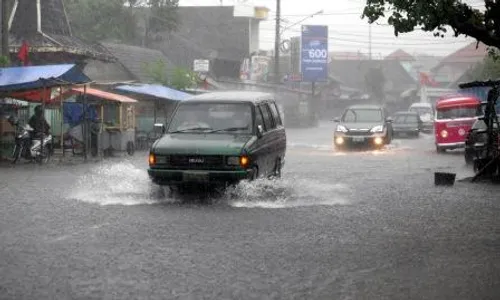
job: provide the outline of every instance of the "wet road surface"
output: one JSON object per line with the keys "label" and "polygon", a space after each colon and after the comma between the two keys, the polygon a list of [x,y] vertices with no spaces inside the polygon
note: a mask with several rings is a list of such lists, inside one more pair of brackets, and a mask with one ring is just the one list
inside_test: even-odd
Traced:
{"label": "wet road surface", "polygon": [[0,299],[498,299],[500,292],[500,187],[482,183],[457,182],[452,188],[434,187],[433,171],[456,171],[458,180],[472,175],[460,152],[441,155],[435,153],[432,136],[423,135],[418,139],[396,140],[384,150],[340,153],[331,149],[332,124],[325,123],[314,129],[289,129],[288,134],[289,145],[283,179],[278,181],[262,180],[252,184],[244,183],[224,195],[200,202],[197,196],[161,196],[151,192],[146,171],[146,154],[139,154],[128,160],[113,159],[101,164],[66,166],[20,166],[0,169]]}

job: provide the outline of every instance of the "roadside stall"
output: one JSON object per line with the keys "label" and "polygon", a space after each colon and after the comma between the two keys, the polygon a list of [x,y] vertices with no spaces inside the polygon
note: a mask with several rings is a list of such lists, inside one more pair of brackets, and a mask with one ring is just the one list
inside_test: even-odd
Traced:
{"label": "roadside stall", "polygon": [[[42,112],[51,126],[51,135],[54,137],[51,142],[51,147],[58,146],[63,147],[63,96],[65,89],[90,82],[91,81],[75,64],[64,64],[60,65],[53,65],[0,68],[0,98],[9,98],[23,100],[31,104],[37,105],[41,105]],[[45,141],[44,134],[39,139]],[[22,122],[28,122],[25,118]],[[43,152],[43,142],[41,152]],[[83,155],[86,159],[86,154]]]}
{"label": "roadside stall", "polygon": [[[136,148],[135,141],[135,130],[136,126],[135,107],[138,101],[129,97],[92,88],[72,88],[65,93],[72,94],[77,96],[76,102],[81,101],[86,94],[87,103],[95,107],[97,111],[99,122],[92,127],[91,134],[94,140],[90,143],[98,146],[95,149],[106,156],[111,156],[118,152],[125,152],[130,155],[134,154]],[[72,133],[73,136],[80,134],[81,128],[74,127]]]}
{"label": "roadside stall", "polygon": [[131,96],[135,99],[140,100],[136,107],[135,114],[137,124],[136,133],[136,141],[137,149],[146,150],[152,142],[157,138],[157,134],[154,130],[154,124],[159,123],[166,124],[169,118],[179,101],[182,101],[192,96],[191,94],[176,90],[165,86],[154,84],[135,84],[133,85],[121,85],[115,88],[116,91]]}

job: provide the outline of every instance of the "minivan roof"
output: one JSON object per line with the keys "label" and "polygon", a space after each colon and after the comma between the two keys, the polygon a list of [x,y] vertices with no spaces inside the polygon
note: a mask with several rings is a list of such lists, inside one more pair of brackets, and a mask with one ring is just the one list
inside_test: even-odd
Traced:
{"label": "minivan roof", "polygon": [[223,91],[221,92],[211,92],[194,96],[187,99],[182,102],[197,101],[223,101],[246,102],[260,102],[266,100],[273,100],[273,95],[269,93],[258,92],[248,91]]}
{"label": "minivan roof", "polygon": [[410,108],[413,107],[417,107],[430,108],[428,107],[432,108],[432,104],[430,103],[416,102],[418,103],[415,103],[411,104]]}
{"label": "minivan roof", "polygon": [[380,110],[384,109],[382,107],[378,105],[366,104],[356,104],[358,105],[353,105],[348,107],[348,109],[376,109]]}

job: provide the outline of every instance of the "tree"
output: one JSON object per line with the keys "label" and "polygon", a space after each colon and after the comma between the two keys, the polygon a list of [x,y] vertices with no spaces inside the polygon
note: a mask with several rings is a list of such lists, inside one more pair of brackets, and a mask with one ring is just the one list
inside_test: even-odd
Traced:
{"label": "tree", "polygon": [[173,71],[170,83],[170,86],[176,89],[181,90],[186,90],[186,89],[194,87],[197,83],[198,82],[196,73],[193,72],[182,68],[175,68]]}
{"label": "tree", "polygon": [[88,41],[97,42],[105,40],[117,40],[127,42],[134,41],[137,35],[136,22],[132,11],[127,9],[123,0],[65,0],[65,4],[72,30],[75,35]]}
{"label": "tree", "polygon": [[[66,8],[73,31],[75,35],[86,40],[98,42],[105,40],[115,40],[121,42],[136,44],[142,43],[146,45],[153,34],[158,32],[175,30],[177,27],[177,14],[178,0],[70,0],[64,0]],[[144,32],[140,31],[141,26],[145,28]]]}
{"label": "tree", "polygon": [[460,0],[367,0],[362,16],[368,18],[370,24],[388,16],[388,22],[394,29],[394,33],[397,37],[400,33],[412,32],[419,27],[424,31],[433,32],[435,36],[443,37],[448,32],[447,28],[451,28],[455,36],[463,35],[473,37],[478,41],[495,48],[500,48],[500,20],[498,13],[500,10],[500,1],[488,0],[484,0],[486,10],[482,12],[473,5],[468,4]]}
{"label": "tree", "polygon": [[172,87],[173,88],[179,90],[185,90],[194,87],[198,83],[198,79],[196,73],[190,71],[183,68],[173,68],[173,70],[169,71],[166,64],[163,60],[159,60],[153,63],[145,64],[145,69],[148,74],[152,83],[154,83]]}
{"label": "tree", "polygon": [[140,10],[144,13],[142,15],[144,27],[143,39],[142,42],[143,46],[147,46],[152,39],[159,39],[158,33],[167,31],[173,31],[177,29],[178,23],[177,11],[179,0],[131,0],[127,2],[131,8],[135,10]]}

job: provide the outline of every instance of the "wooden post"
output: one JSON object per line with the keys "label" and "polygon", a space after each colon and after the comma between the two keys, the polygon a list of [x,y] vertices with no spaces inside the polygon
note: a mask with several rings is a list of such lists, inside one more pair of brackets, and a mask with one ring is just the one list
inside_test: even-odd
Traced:
{"label": "wooden post", "polygon": [[83,105],[83,122],[82,126],[83,134],[83,147],[84,161],[87,162],[87,148],[88,144],[87,127],[87,117],[86,113],[87,97],[87,85],[84,85],[83,102],[82,107]]}
{"label": "wooden post", "polygon": [[10,59],[9,46],[9,21],[8,23],[9,17],[9,10],[8,12],[9,5],[9,1],[7,0],[0,0],[1,2],[0,10],[1,10],[0,14],[1,22],[1,49],[2,55]]}
{"label": "wooden post", "polygon": [[61,139],[60,143],[62,152],[62,156],[65,157],[64,144],[64,116],[63,97],[63,87],[61,86],[59,87],[60,91],[59,93],[60,99],[60,106],[61,124]]}

